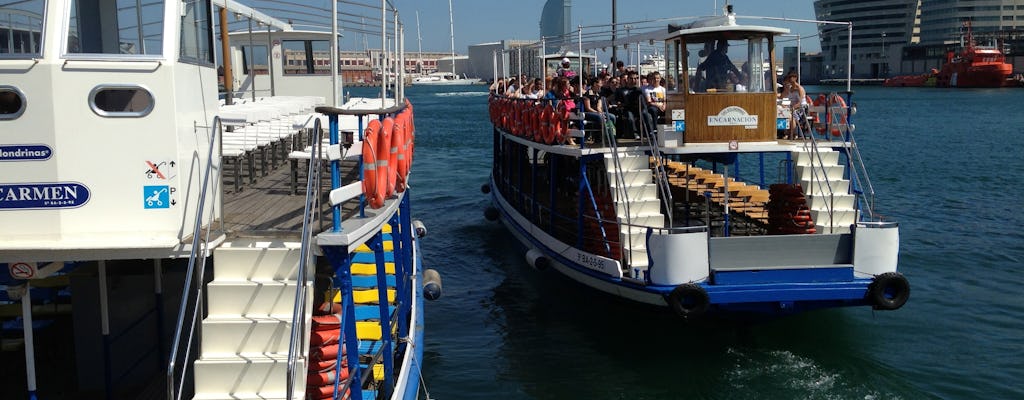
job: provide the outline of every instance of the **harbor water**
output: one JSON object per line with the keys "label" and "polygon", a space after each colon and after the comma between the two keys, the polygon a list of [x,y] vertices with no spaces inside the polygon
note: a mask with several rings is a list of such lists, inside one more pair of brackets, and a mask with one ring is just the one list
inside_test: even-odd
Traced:
{"label": "harbor water", "polygon": [[[620,301],[574,283],[550,271],[534,271],[524,260],[522,247],[502,225],[482,218],[489,199],[479,191],[489,174],[492,144],[485,86],[466,87],[411,87],[406,90],[416,108],[416,151],[411,179],[415,214],[429,229],[423,248],[426,266],[442,272],[445,296],[426,307],[425,387],[433,399],[1011,399],[1024,397],[1024,307],[1019,270],[1024,259],[1024,160],[1024,113],[1019,113],[1024,89],[856,88],[856,135],[877,196],[878,212],[901,225],[900,269],[913,287],[908,304],[898,311],[876,312],[866,307],[824,310],[769,321],[684,324],[668,312]],[[351,88],[352,95],[373,94],[366,88]],[[807,87],[810,94],[840,88]]]}

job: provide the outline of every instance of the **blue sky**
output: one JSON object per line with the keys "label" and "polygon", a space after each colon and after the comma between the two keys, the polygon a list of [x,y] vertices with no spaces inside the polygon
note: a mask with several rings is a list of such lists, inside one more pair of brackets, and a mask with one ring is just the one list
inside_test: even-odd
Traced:
{"label": "blue sky", "polygon": [[[468,45],[508,39],[538,39],[540,14],[546,0],[452,0],[455,25],[455,48],[457,53],[465,54]],[[406,51],[416,51],[416,11],[419,11],[423,51],[447,52],[450,46],[448,8],[448,0],[391,0],[402,13],[401,18],[406,27]],[[703,0],[617,0],[617,18],[620,23],[672,16],[693,16],[719,14],[725,1]],[[753,0],[731,0],[737,15],[814,19],[812,0],[793,0],[775,1]],[[572,0],[572,25],[594,25],[611,23],[611,0]],[[816,34],[816,26],[812,24],[780,24],[805,37]],[[818,51],[820,46],[816,37],[803,40],[801,44],[803,51]]]}

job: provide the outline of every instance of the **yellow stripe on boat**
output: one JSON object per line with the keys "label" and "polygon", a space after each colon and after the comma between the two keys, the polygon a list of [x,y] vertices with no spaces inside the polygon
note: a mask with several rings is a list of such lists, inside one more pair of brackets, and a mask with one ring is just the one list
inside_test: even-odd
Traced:
{"label": "yellow stripe on boat", "polygon": [[381,332],[380,323],[377,321],[357,321],[356,323],[357,337],[361,340],[366,340],[377,341],[381,340]]}
{"label": "yellow stripe on boat", "polygon": [[[376,275],[376,264],[372,263],[351,263],[351,273],[357,275]],[[386,273],[391,275],[395,274],[395,264],[392,262],[385,262],[385,269]]]}
{"label": "yellow stripe on boat", "polygon": [[[378,289],[370,289],[368,290],[353,290],[353,297],[355,304],[377,304],[379,299]],[[389,303],[393,303],[395,298],[396,293],[395,289],[387,289]],[[341,297],[339,292],[334,295],[334,302],[341,302]]]}
{"label": "yellow stripe on boat", "polygon": [[[393,242],[390,240],[383,242],[383,251],[393,251],[394,247]],[[356,248],[355,252],[363,252],[368,253],[372,251],[365,243]]]}

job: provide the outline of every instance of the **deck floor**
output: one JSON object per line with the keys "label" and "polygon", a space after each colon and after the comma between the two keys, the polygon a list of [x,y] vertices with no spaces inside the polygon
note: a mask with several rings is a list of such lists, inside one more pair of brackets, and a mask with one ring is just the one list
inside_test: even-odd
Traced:
{"label": "deck floor", "polygon": [[[299,169],[297,195],[292,190],[291,175],[292,163],[286,162],[269,171],[268,175],[257,178],[255,182],[244,184],[238,192],[226,191],[223,196],[223,215],[224,229],[229,238],[236,237],[299,237],[302,230],[306,181],[306,162],[300,161],[296,164]],[[330,217],[327,196],[329,190],[330,182],[326,175],[321,181],[322,190],[321,203],[321,223],[313,223],[313,234],[317,233],[330,224]],[[343,204],[343,215],[350,215],[356,207],[355,202],[351,201]],[[349,173],[343,175],[343,181],[349,182],[354,171],[349,163],[345,163],[343,170]],[[229,189],[231,185],[223,185]]]}

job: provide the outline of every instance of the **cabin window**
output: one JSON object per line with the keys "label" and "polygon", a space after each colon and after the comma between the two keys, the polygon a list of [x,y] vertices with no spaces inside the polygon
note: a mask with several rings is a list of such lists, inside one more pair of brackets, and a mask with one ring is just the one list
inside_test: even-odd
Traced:
{"label": "cabin window", "polygon": [[688,84],[689,91],[697,93],[732,92],[748,92],[755,93],[774,92],[775,80],[771,69],[769,40],[763,36],[751,36],[749,37],[729,40],[724,38],[708,37],[692,38],[685,44]]}
{"label": "cabin window", "polygon": [[128,0],[72,0],[65,53],[70,54],[158,55],[162,55],[163,37],[163,2]]}
{"label": "cabin window", "polygon": [[243,73],[247,75],[269,75],[269,60],[266,46],[260,45],[256,45],[254,46],[241,46]]}
{"label": "cabin window", "polygon": [[45,4],[44,0],[29,0],[25,1],[6,2],[0,5],[0,58],[28,57],[41,55],[43,23],[43,15]]}
{"label": "cabin window", "polygon": [[286,40],[282,42],[282,47],[285,59],[284,66],[284,74],[330,74],[331,69],[330,56],[330,45],[329,41],[323,40]]}
{"label": "cabin window", "polygon": [[184,11],[182,18],[180,61],[212,65],[214,60],[211,13],[211,8],[209,0],[188,0],[184,2]]}
{"label": "cabin window", "polygon": [[10,86],[0,86],[0,120],[5,120],[16,119],[24,112],[26,103],[24,96],[17,88]]}
{"label": "cabin window", "polygon": [[89,97],[90,106],[96,114],[106,117],[142,117],[148,115],[154,106],[154,99],[150,91],[143,87],[135,85],[105,85],[94,88]]}

